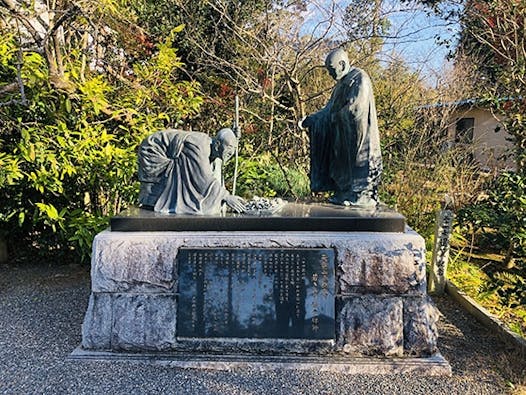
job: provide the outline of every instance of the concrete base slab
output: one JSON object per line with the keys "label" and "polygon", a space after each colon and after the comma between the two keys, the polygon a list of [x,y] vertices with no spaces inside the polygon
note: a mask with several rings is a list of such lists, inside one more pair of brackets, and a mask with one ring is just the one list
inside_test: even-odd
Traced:
{"label": "concrete base slab", "polygon": [[224,370],[228,371],[240,369],[249,369],[257,371],[284,370],[311,370],[356,375],[360,374],[375,375],[398,374],[407,374],[423,376],[452,376],[451,367],[441,354],[437,353],[429,357],[409,358],[385,358],[345,357],[340,355],[312,356],[282,355],[278,356],[268,355],[264,356],[250,355],[177,353],[173,352],[165,353],[121,353],[105,351],[91,351],[77,347],[67,359],[71,360],[121,362],[143,363],[187,369]]}

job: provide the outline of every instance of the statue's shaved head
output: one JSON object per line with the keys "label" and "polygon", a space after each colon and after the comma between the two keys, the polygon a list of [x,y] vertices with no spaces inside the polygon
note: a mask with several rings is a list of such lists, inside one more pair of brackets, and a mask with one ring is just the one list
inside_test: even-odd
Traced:
{"label": "statue's shaved head", "polygon": [[223,128],[217,133],[216,138],[222,145],[236,147],[238,143],[238,141],[232,129],[228,128]]}
{"label": "statue's shaved head", "polygon": [[342,48],[338,48],[331,51],[326,58],[325,65],[329,73],[335,80],[339,80],[349,72],[350,68],[350,62],[346,51]]}
{"label": "statue's shaved head", "polygon": [[212,153],[211,151],[212,158],[221,158],[224,163],[230,159],[234,154],[238,145],[238,140],[235,134],[232,129],[228,128],[223,128],[217,133],[215,137],[212,141]]}

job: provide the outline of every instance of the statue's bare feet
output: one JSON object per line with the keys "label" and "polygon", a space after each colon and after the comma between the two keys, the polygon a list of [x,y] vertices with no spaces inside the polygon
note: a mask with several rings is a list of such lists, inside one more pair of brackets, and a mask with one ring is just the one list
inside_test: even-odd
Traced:
{"label": "statue's bare feet", "polygon": [[355,201],[351,201],[349,205],[354,207],[367,208],[372,208],[376,207],[377,203],[378,202],[369,196],[365,195],[360,195]]}
{"label": "statue's bare feet", "polygon": [[328,201],[333,204],[347,206],[349,206],[352,201],[354,200],[352,194],[340,192],[335,192],[333,196],[330,197]]}
{"label": "statue's bare feet", "polygon": [[378,202],[366,194],[361,194],[357,196],[355,193],[349,193],[345,194],[336,192],[330,199],[329,197],[329,202],[333,204],[340,205],[348,207],[365,208],[375,208]]}

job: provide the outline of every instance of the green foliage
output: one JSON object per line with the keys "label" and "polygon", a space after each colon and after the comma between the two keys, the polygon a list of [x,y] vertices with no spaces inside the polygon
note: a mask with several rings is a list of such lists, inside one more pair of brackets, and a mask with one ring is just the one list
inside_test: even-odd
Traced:
{"label": "green foliage", "polygon": [[176,39],[175,44],[180,49],[187,64],[192,64],[197,61],[203,56],[202,49],[192,45],[193,40],[197,40],[205,46],[208,52],[207,57],[211,54],[216,55],[228,61],[237,55],[233,48],[232,41],[236,35],[236,29],[248,23],[254,23],[261,11],[271,6],[272,2],[256,0],[225,1],[221,2],[197,1],[193,2],[183,1],[161,2],[149,0],[132,0],[129,5],[135,10],[141,25],[155,38],[165,37],[173,26],[184,24],[188,27]]}
{"label": "green foliage", "polygon": [[[524,77],[526,74],[526,69],[524,65],[522,70],[514,73],[522,72],[520,80],[517,76],[516,81],[512,82],[509,76],[504,77],[504,82],[505,86],[515,85],[517,87],[503,94],[512,95],[510,99],[503,99],[502,95],[498,94],[492,94],[488,95],[492,107],[496,113],[501,115],[503,128],[510,134],[510,139],[514,146],[514,157],[516,160],[517,172],[526,177],[526,97],[517,95],[523,95],[526,81]],[[526,56],[522,61],[526,65]]]}
{"label": "green foliage", "polygon": [[[21,74],[25,86],[26,104],[18,100],[0,107],[0,119],[3,125],[0,146],[0,192],[8,198],[0,208],[0,228],[10,229],[9,235],[13,240],[24,239],[47,249],[58,245],[62,251],[72,251],[84,260],[89,255],[94,234],[107,226],[107,217],[136,202],[139,187],[136,178],[136,149],[141,140],[152,131],[182,122],[185,118],[196,113],[202,101],[196,83],[179,80],[182,64],[172,44],[173,36],[182,27],[174,29],[172,35],[158,45],[156,53],[149,59],[132,65],[132,72],[126,80],[94,72],[81,74],[82,65],[73,59],[67,64],[69,79],[75,90],[65,92],[50,86],[46,63],[37,52],[24,53]],[[0,52],[6,54],[0,69],[0,81],[16,80],[17,69],[16,42],[3,36],[0,42]],[[9,99],[17,98],[22,94],[15,90]]]}
{"label": "green foliage", "polygon": [[[461,225],[468,226],[472,232],[481,236],[492,246],[500,249],[506,253],[507,263],[514,257],[523,260],[526,256],[526,178],[519,174],[511,172],[504,172],[487,187],[488,195],[484,200],[461,209],[458,214],[458,220]],[[526,276],[526,263],[524,267]]]}
{"label": "green foliage", "polygon": [[465,292],[472,296],[476,295],[477,299],[490,304],[497,303],[498,299],[492,289],[489,293],[486,290],[486,284],[490,282],[490,277],[477,265],[467,261],[464,258],[460,250],[450,261],[448,267],[448,277],[456,285]]}
{"label": "green foliage", "polygon": [[499,272],[494,275],[489,289],[495,290],[499,297],[500,297],[499,302],[507,307],[514,308],[520,306],[526,306],[526,278],[517,274],[505,272]]}
{"label": "green foliage", "polygon": [[[526,11],[526,2],[503,0],[476,0],[458,4],[448,0],[419,0],[448,21],[460,22],[460,40],[454,56],[457,68],[466,68],[471,77],[469,83],[475,89],[471,96],[479,97],[484,106],[489,107],[500,120],[502,127],[509,135],[515,149],[516,171],[504,173],[483,188],[485,195],[461,208],[458,213],[459,230],[470,243],[470,250],[492,258],[469,263],[480,272],[472,276],[475,280],[483,283],[481,288],[469,294],[480,301],[480,295],[493,294],[492,302],[484,305],[502,317],[507,318],[506,322],[518,333],[526,334],[526,294],[525,290],[526,268],[526,180],[526,123],[524,115],[526,108],[524,93],[526,70],[526,26],[524,18]],[[468,270],[451,273],[454,281],[462,281],[463,273],[467,274]]]}
{"label": "green foliage", "polygon": [[458,214],[458,221],[464,233],[470,235],[476,246],[483,250],[495,251],[503,254],[502,262],[494,262],[490,265],[485,265],[485,269],[490,278],[487,283],[487,289],[497,294],[499,304],[513,309],[520,306],[526,307],[526,178],[519,174],[510,172],[506,172],[502,174],[487,187],[488,193],[483,200],[460,210]]}
{"label": "green foliage", "polygon": [[[524,337],[526,333],[526,304],[524,304],[524,278],[520,276],[510,273],[500,272],[489,275],[485,271],[488,266],[488,260],[466,259],[466,254],[460,251],[451,260],[448,267],[448,279],[473,298],[481,305],[505,322],[509,326],[511,330]],[[518,288],[520,292],[516,292]]]}
{"label": "green foliage", "polygon": [[[310,193],[309,182],[307,175],[298,170],[278,165],[280,164],[275,159],[268,151],[255,157],[249,158],[240,157],[239,164],[239,174],[237,182],[237,193],[247,198],[251,198],[255,196],[266,197],[271,197],[276,196],[295,199],[308,197]],[[230,174],[232,174],[232,164],[227,169]]]}

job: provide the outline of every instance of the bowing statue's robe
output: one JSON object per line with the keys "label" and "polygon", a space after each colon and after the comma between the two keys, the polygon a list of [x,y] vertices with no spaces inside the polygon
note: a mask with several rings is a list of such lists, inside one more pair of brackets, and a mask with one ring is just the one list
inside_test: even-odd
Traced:
{"label": "bowing statue's robe", "polygon": [[364,192],[377,201],[377,188],[382,167],[381,155],[375,103],[370,78],[362,69],[352,68],[349,73],[339,80],[333,90],[330,100],[324,108],[311,116],[313,122],[309,127],[311,155],[311,167],[310,172],[311,190],[315,192],[336,191],[353,200]]}
{"label": "bowing statue's robe", "polygon": [[229,193],[222,185],[215,175],[210,161],[211,145],[211,140],[209,136],[203,133],[169,129],[157,132],[144,139],[140,146],[138,155],[140,188],[139,201],[141,206],[151,208],[157,212],[183,214],[209,215],[220,213],[221,203]]}

